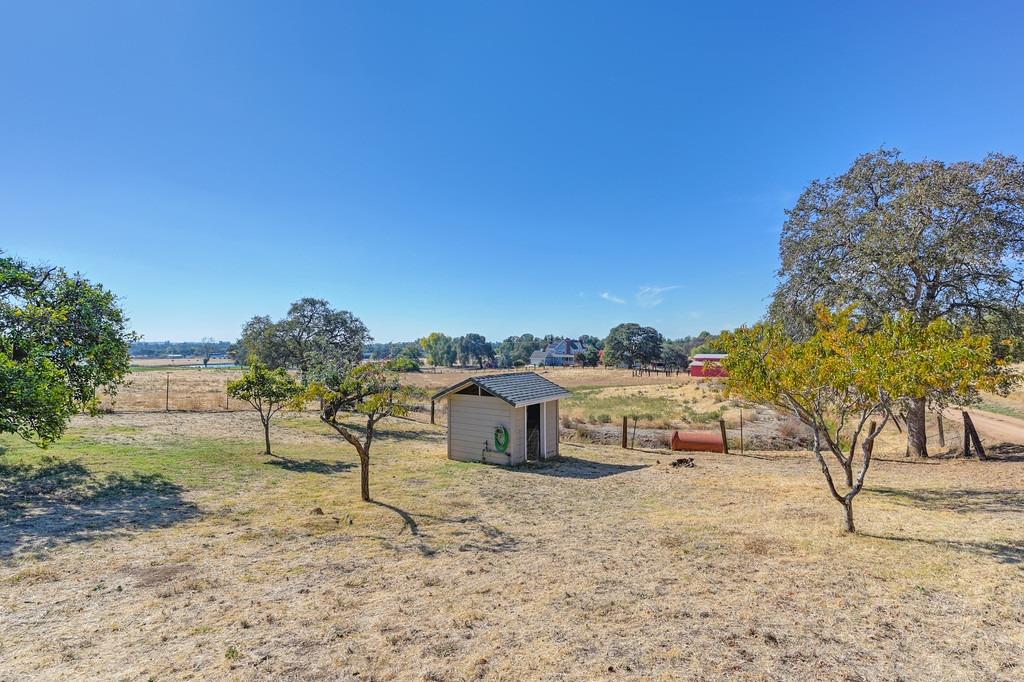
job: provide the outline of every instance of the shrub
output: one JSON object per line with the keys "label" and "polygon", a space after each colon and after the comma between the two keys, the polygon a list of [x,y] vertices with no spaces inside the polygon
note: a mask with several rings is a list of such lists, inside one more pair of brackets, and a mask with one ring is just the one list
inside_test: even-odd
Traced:
{"label": "shrub", "polygon": [[400,356],[390,360],[386,364],[387,368],[393,371],[400,372],[420,372],[420,364],[416,359],[405,356]]}
{"label": "shrub", "polygon": [[809,430],[799,419],[793,416],[789,416],[779,427],[779,432],[781,436],[790,439],[796,439],[807,434]]}

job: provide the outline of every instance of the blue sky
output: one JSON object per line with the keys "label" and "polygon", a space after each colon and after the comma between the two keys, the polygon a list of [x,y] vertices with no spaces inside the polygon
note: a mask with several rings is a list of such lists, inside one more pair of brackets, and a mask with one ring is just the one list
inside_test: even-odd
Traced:
{"label": "blue sky", "polygon": [[773,288],[778,236],[786,210],[810,180],[842,172],[858,154],[884,145],[900,147],[909,158],[978,159],[991,150],[1024,155],[1024,3],[682,3],[424,2],[218,3],[2,2],[0,16],[0,249],[77,270],[117,291],[135,326],[148,339],[235,338],[242,323],[255,314],[282,315],[292,299],[317,295],[362,317],[377,340],[406,340],[437,330],[456,335],[474,330],[496,340],[514,333],[603,334],[620,321],[650,324],[672,337],[756,321]]}

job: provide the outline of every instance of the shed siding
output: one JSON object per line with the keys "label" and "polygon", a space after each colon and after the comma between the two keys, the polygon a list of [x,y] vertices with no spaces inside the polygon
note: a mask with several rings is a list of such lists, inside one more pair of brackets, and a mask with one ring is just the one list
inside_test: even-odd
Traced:
{"label": "shed siding", "polygon": [[558,456],[558,441],[559,433],[557,401],[549,401],[541,407],[547,412],[544,416],[546,429],[545,438],[545,447],[544,458]]}
{"label": "shed siding", "polygon": [[510,434],[509,453],[516,447],[515,424],[512,418],[512,408],[499,398],[464,395],[455,395],[449,396],[449,458],[462,461],[487,461],[493,463],[508,463],[507,455],[488,451],[484,457],[484,443],[493,451],[494,445],[494,430],[499,425],[504,425]]}
{"label": "shed siding", "polygon": [[517,465],[526,462],[526,407],[519,407],[512,410],[513,415],[512,420],[513,426],[510,431],[511,439],[509,450],[512,454],[513,465]]}

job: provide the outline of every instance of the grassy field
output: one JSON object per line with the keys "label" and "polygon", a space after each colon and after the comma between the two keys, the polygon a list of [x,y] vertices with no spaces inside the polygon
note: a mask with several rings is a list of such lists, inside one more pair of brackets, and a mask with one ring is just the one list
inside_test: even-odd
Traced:
{"label": "grassy field", "polygon": [[688,380],[677,385],[582,387],[573,390],[573,395],[562,402],[561,414],[581,421],[606,423],[619,420],[622,416],[637,415],[641,417],[640,423],[650,426],[660,426],[665,428],[682,427],[698,424],[717,423],[727,405],[720,393],[712,384],[700,383],[695,380]]}
{"label": "grassy field", "polygon": [[78,419],[65,441],[45,452],[6,437],[0,464],[0,679],[537,679],[1020,679],[1024,644],[1024,494],[1024,460],[1008,455],[1001,461],[906,461],[883,450],[857,506],[859,536],[839,533],[840,508],[826,496],[816,466],[806,454],[696,455],[695,469],[671,468],[668,453],[563,443],[563,460],[518,470],[452,462],[444,458],[444,429],[394,420],[375,444],[371,504],[359,502],[355,453],[307,415],[288,415],[274,432],[278,458],[260,454],[258,423],[249,412],[215,413],[130,413]]}

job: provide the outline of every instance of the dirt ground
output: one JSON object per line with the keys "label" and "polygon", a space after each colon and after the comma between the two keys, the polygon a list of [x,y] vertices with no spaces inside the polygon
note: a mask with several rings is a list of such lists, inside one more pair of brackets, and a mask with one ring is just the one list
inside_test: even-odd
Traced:
{"label": "dirt ground", "polygon": [[814,462],[805,454],[694,455],[695,468],[670,467],[672,453],[564,443],[562,460],[515,470],[445,460],[443,428],[405,421],[390,422],[374,450],[373,504],[358,502],[358,469],[351,449],[328,434],[308,415],[290,415],[274,431],[278,459],[259,454],[256,418],[246,413],[109,415],[81,420],[49,459],[8,438],[0,506],[0,679],[343,679],[347,680],[884,679],[1020,680],[1024,651],[1024,454],[1006,450],[997,461],[905,461],[897,450],[880,452],[857,506],[858,535],[839,533],[840,507],[828,499]]}

